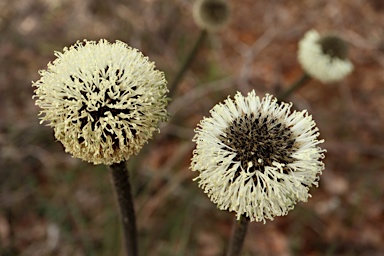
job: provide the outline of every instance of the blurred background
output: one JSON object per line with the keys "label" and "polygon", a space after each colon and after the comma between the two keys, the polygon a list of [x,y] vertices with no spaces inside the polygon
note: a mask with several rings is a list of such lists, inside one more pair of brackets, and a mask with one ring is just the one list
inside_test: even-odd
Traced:
{"label": "blurred background", "polygon": [[[302,71],[296,59],[297,43],[308,29],[316,28],[320,32],[337,32],[350,43],[350,58],[355,66],[354,72],[341,82],[329,85],[313,80],[289,98],[298,110],[307,109],[317,122],[326,149],[325,168],[318,188],[311,188],[312,198],[306,203],[299,203],[288,215],[263,223],[250,223],[242,255],[384,255],[384,71],[384,2],[380,0],[342,0],[338,1],[312,0],[262,1],[254,0],[232,1],[232,16],[228,27],[208,36],[169,107],[173,119],[161,125],[161,130],[139,155],[128,160],[134,191],[138,222],[141,255],[224,255],[234,215],[226,211],[219,211],[192,179],[198,175],[188,169],[194,145],[191,141],[197,124],[215,104],[238,91],[245,93],[253,89],[260,95],[281,92],[301,76]],[[27,255],[43,256],[48,255],[123,255],[118,211],[107,168],[86,163],[65,153],[61,144],[54,139],[52,129],[40,124],[37,115],[39,110],[34,104],[32,82],[39,79],[38,70],[47,68],[47,63],[54,60],[53,53],[82,39],[95,40],[106,37],[109,41],[120,40],[140,50],[156,63],[157,68],[164,71],[170,83],[200,33],[191,16],[192,0],[144,0],[140,1],[116,0],[0,0],[0,256]]]}

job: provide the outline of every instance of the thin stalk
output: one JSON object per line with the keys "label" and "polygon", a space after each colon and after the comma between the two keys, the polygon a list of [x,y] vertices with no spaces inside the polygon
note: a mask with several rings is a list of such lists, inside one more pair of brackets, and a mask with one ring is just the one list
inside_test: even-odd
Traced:
{"label": "thin stalk", "polygon": [[183,63],[176,76],[172,83],[169,86],[169,92],[168,97],[172,98],[177,89],[177,88],[186,72],[193,61],[199,50],[207,35],[207,31],[205,30],[201,30],[199,36],[194,45],[191,51]]}
{"label": "thin stalk", "polygon": [[309,81],[311,77],[308,74],[304,73],[303,73],[300,78],[295,81],[287,90],[279,94],[277,97],[280,101],[284,101],[285,100],[294,92],[304,85]]}
{"label": "thin stalk", "polygon": [[235,219],[233,223],[231,236],[229,245],[226,256],[239,256],[242,250],[245,237],[247,230],[249,219],[244,216],[243,215],[239,221]]}
{"label": "thin stalk", "polygon": [[136,220],[134,208],[133,201],[131,193],[131,187],[129,177],[129,173],[126,166],[125,161],[118,163],[110,165],[111,170],[111,174],[114,187],[117,197],[120,210],[121,218],[123,226],[124,239],[124,243],[127,255],[132,256],[138,256],[137,230],[136,225]]}

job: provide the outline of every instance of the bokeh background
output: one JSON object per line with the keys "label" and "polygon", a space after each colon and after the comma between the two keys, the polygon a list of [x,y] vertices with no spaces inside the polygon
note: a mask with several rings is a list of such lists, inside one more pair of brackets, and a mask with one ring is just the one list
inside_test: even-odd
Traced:
{"label": "bokeh background", "polygon": [[[169,107],[172,118],[138,156],[132,158],[128,163],[133,183],[142,255],[224,255],[234,214],[224,211],[219,211],[192,179],[198,175],[188,169],[194,145],[191,141],[194,129],[201,118],[208,114],[213,105],[238,91],[245,93],[254,89],[261,95],[283,91],[303,73],[296,59],[297,43],[307,30],[314,28],[323,33],[329,31],[338,33],[350,43],[350,58],[355,66],[354,72],[341,82],[329,85],[313,80],[289,98],[297,109],[308,109],[318,124],[327,152],[325,161],[326,167],[321,178],[319,187],[311,189],[312,198],[306,203],[300,203],[287,215],[265,223],[250,223],[242,255],[384,255],[384,71],[384,2],[380,0],[288,0],[284,1],[232,0],[232,16],[228,27],[217,33],[209,35]],[[105,38],[111,41],[121,40],[139,49],[153,61],[171,82],[199,34],[199,30],[191,16],[191,0],[145,0],[139,1],[117,0],[0,0],[0,256],[27,255],[43,256],[48,255],[123,255],[119,218],[108,169],[104,166],[94,166],[65,154],[61,144],[54,139],[52,129],[40,124],[37,115],[39,110],[34,104],[31,82],[39,79],[38,70],[46,68],[47,63],[54,60],[53,53],[82,39],[95,40]]]}

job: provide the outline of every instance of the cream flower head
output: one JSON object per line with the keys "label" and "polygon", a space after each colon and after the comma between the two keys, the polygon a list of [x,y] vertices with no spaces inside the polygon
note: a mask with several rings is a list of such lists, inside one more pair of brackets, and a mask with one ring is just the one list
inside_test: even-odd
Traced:
{"label": "cream flower head", "polygon": [[329,83],[339,81],[353,71],[353,65],[347,58],[348,46],[344,40],[334,35],[329,35],[321,36],[316,30],[312,29],[306,33],[299,43],[298,52],[298,60],[305,72],[324,83]]}
{"label": "cream flower head", "polygon": [[230,8],[229,3],[225,0],[195,0],[193,7],[193,16],[196,23],[203,29],[210,31],[216,31],[223,27],[228,23],[230,14]]}
{"label": "cream flower head", "polygon": [[261,100],[253,90],[245,97],[238,92],[233,99],[228,98],[222,103],[218,104],[210,111],[211,117],[205,117],[195,130],[196,134],[193,140],[197,144],[193,154],[191,169],[199,172],[198,181],[199,185],[220,210],[235,211],[238,219],[242,216],[246,216],[252,221],[263,221],[287,214],[298,201],[306,201],[310,197],[309,188],[314,185],[318,185],[319,176],[324,168],[323,159],[325,150],[317,147],[324,140],[318,140],[319,133],[315,123],[307,111],[290,111],[292,104],[284,103],[278,103],[277,99],[268,94]]}
{"label": "cream flower head", "polygon": [[95,164],[111,164],[120,162],[139,152],[142,147],[152,136],[153,132],[157,130],[158,122],[166,120],[168,115],[166,109],[169,99],[165,96],[168,91],[163,73],[155,69],[155,65],[139,51],[120,41],[112,43],[102,39],[98,42],[85,40],[54,54],[58,58],[48,65],[48,69],[39,71],[41,79],[34,83],[36,103],[42,110],[39,115],[43,114],[41,123],[47,121],[49,126],[53,127],[55,136],[64,146],[66,151],[74,156]]}

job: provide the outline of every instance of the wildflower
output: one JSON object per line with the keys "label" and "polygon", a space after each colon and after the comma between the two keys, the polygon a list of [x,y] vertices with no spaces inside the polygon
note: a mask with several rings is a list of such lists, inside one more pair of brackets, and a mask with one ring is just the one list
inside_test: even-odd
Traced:
{"label": "wildflower", "polygon": [[229,19],[230,10],[229,3],[225,0],[195,0],[193,7],[193,16],[197,24],[203,29],[210,31],[216,31],[226,25]]}
{"label": "wildflower", "polygon": [[85,40],[54,54],[58,58],[48,65],[48,69],[39,71],[41,79],[34,83],[36,103],[42,110],[39,115],[44,114],[41,123],[47,120],[49,126],[53,127],[55,136],[64,146],[65,150],[74,156],[95,164],[112,164],[126,160],[132,155],[137,154],[144,144],[152,137],[152,133],[157,129],[158,122],[166,120],[167,116],[166,106],[169,100],[166,96],[167,91],[166,82],[163,72],[156,70],[154,63],[150,62],[141,52],[120,41],[112,43],[102,39],[98,42]]}
{"label": "wildflower", "polygon": [[353,65],[347,58],[348,46],[344,40],[335,35],[330,35],[320,36],[316,30],[309,30],[299,42],[298,55],[298,60],[302,67],[308,74],[324,83],[329,83],[339,81],[349,74],[353,69]]}
{"label": "wildflower", "polygon": [[298,201],[306,201],[310,197],[309,188],[314,185],[318,185],[319,176],[324,168],[322,161],[325,151],[317,146],[324,141],[318,139],[319,133],[311,116],[305,111],[290,111],[292,105],[287,103],[278,103],[276,98],[268,94],[261,100],[253,90],[245,97],[238,92],[233,99],[228,98],[222,103],[218,104],[210,111],[211,117],[205,117],[195,130],[196,134],[193,140],[197,144],[192,157],[191,169],[200,173],[195,180],[213,202],[222,210],[235,211],[238,219],[242,216],[246,216],[252,221],[263,221],[287,214]]}

